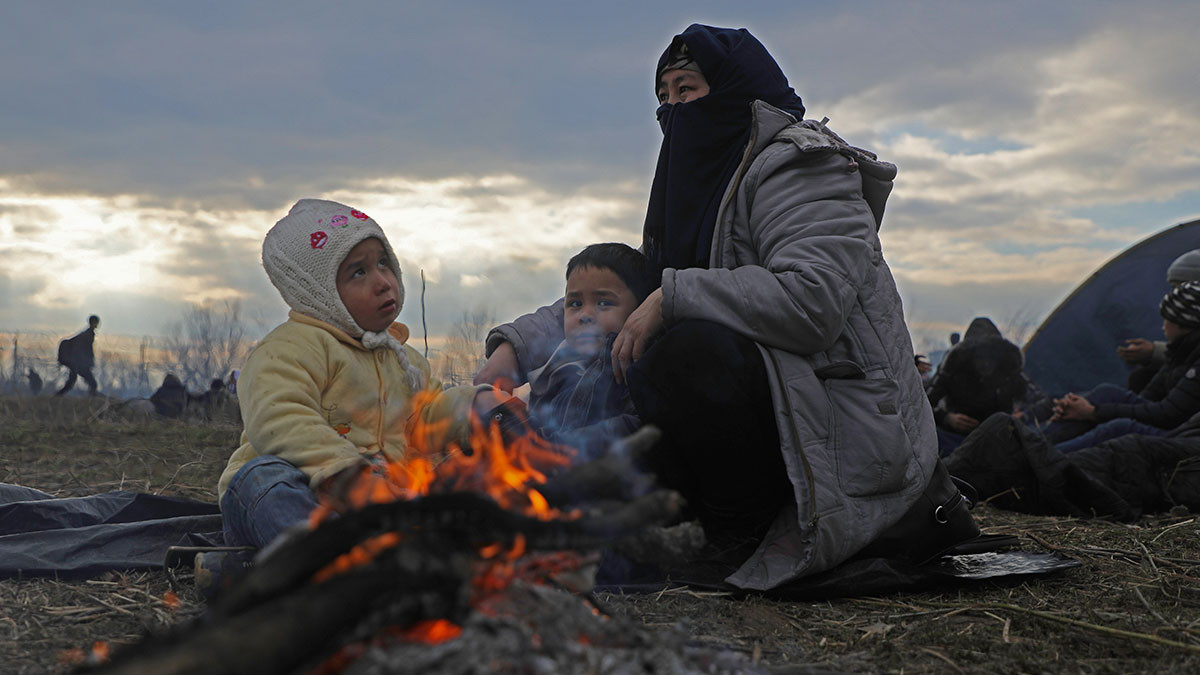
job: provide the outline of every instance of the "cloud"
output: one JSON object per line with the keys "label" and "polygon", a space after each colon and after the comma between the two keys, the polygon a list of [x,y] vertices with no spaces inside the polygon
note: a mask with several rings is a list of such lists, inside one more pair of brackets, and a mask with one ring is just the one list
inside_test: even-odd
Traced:
{"label": "cloud", "polygon": [[[231,300],[243,302],[249,316],[262,317],[266,327],[283,320],[286,309],[260,266],[262,236],[290,205],[279,205],[269,210],[189,210],[142,203],[134,197],[78,198],[0,192],[4,228],[37,230],[35,235],[0,241],[0,272],[8,270],[7,286],[18,272],[25,283],[10,294],[22,297],[31,319],[67,310],[72,315],[86,310],[123,319],[108,321],[108,330],[132,334],[159,333],[191,303],[202,304]],[[509,174],[424,181],[384,177],[316,196],[338,200],[365,210],[381,224],[399,255],[409,299],[401,319],[419,324],[421,272],[426,278],[426,322],[432,335],[445,332],[465,308],[490,307],[499,320],[509,319],[561,296],[563,270],[567,259],[601,233],[622,241],[636,241],[640,234],[639,207],[618,189],[616,196],[577,191],[559,195]],[[133,298],[146,308],[137,321],[125,322]],[[33,218],[43,221],[39,228],[30,228]]]}
{"label": "cloud", "polygon": [[[642,3],[441,6],[423,3],[365,2],[349,7],[299,0],[286,13],[255,3],[81,5],[68,12],[28,2],[8,9],[0,29],[0,61],[22,66],[0,70],[0,89],[21,94],[0,100],[0,279],[30,306],[3,316],[14,325],[74,324],[95,306],[121,319],[107,329],[155,333],[188,303],[238,299],[266,325],[283,319],[286,309],[260,268],[259,249],[264,231],[299,197],[325,196],[357,205],[378,218],[400,255],[410,296],[401,319],[420,325],[420,271],[426,274],[426,318],[432,333],[443,331],[464,310],[484,303],[503,320],[558,297],[564,262],[588,242],[637,241],[659,140],[647,71],[671,35],[692,22],[748,26],[768,45],[817,119],[901,168],[880,237],[918,325],[951,326],[974,307],[994,313],[1014,311],[1035,294],[1045,306],[1110,256],[1156,230],[1200,214],[1200,97],[1194,85],[1200,47],[1191,35],[1200,18],[1195,2],[1146,2],[1132,13],[1124,2],[857,3],[853,6],[698,2],[679,7]],[[154,310],[121,314],[136,301]]]}

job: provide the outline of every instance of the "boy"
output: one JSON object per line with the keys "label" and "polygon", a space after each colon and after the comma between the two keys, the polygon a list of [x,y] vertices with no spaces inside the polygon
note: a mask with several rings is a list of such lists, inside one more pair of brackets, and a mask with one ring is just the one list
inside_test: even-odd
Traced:
{"label": "boy", "polygon": [[612,341],[634,309],[638,307],[654,287],[645,257],[635,249],[621,243],[603,243],[589,246],[568,261],[564,302],[564,339],[544,366],[530,373],[530,414],[534,425],[545,438],[577,448],[585,459],[593,459],[603,454],[611,442],[634,431],[639,425],[625,387],[617,383],[613,375],[611,357]]}

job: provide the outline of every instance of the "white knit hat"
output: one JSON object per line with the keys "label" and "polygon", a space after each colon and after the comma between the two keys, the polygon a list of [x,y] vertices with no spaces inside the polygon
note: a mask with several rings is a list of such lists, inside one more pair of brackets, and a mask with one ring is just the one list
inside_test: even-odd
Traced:
{"label": "white knit hat", "polygon": [[361,338],[365,331],[354,320],[340,298],[336,284],[337,269],[355,245],[373,236],[382,243],[398,282],[398,307],[403,308],[404,289],[397,259],[386,236],[376,222],[363,212],[333,201],[303,198],[267,233],[263,245],[262,260],[268,276],[285,301],[293,310],[328,323],[342,330],[352,337]]}
{"label": "white knit hat", "polygon": [[373,237],[381,242],[397,280],[397,311],[403,307],[404,291],[398,260],[386,236],[377,223],[363,212],[333,201],[302,198],[267,234],[263,242],[262,260],[269,278],[286,302],[293,310],[333,325],[354,338],[359,338],[368,349],[387,347],[393,350],[409,374],[410,384],[417,388],[424,376],[409,361],[403,345],[385,330],[378,333],[366,332],[353,318],[340,298],[336,282],[338,268],[350,251],[360,242]]}

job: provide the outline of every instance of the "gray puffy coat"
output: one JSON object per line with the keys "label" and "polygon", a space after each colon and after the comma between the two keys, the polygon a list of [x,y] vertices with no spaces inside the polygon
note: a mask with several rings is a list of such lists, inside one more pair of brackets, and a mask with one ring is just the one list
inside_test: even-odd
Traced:
{"label": "gray puffy coat", "polygon": [[[803,122],[761,101],[754,103],[754,128],[745,157],[727,190],[717,221],[708,269],[665,270],[662,278],[664,323],[667,327],[686,319],[708,319],[729,327],[758,342],[766,364],[782,450],[797,504],[781,513],[758,550],[727,580],[742,588],[769,589],[798,577],[826,570],[849,558],[899,519],[927,486],[938,456],[934,422],[913,358],[913,351],[894,280],[883,258],[877,232],[896,167],[848,144],[818,122]],[[541,309],[493,330],[488,339],[489,354],[502,339],[514,344],[521,368],[535,368],[561,338],[561,304]]]}

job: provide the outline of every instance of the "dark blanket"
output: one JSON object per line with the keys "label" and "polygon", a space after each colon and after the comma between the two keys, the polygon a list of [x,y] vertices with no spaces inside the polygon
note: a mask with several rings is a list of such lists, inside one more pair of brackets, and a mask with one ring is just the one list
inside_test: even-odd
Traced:
{"label": "dark blanket", "polygon": [[173,545],[213,543],[222,528],[218,505],[181,498],[129,492],[113,492],[84,497],[60,498],[30,488],[0,483],[0,578],[43,576],[79,579],[112,570],[150,569],[162,566],[166,549]]}
{"label": "dark blanket", "polygon": [[1142,514],[1161,512],[1181,504],[1193,512],[1200,511],[1200,427],[1185,425],[1168,437],[1129,435],[1067,455],[1056,450],[1040,433],[1006,414],[995,414],[983,422],[945,462],[951,473],[975,486],[981,498],[1000,508],[1034,514],[1085,517],[1101,516],[1126,521],[1137,520]]}

